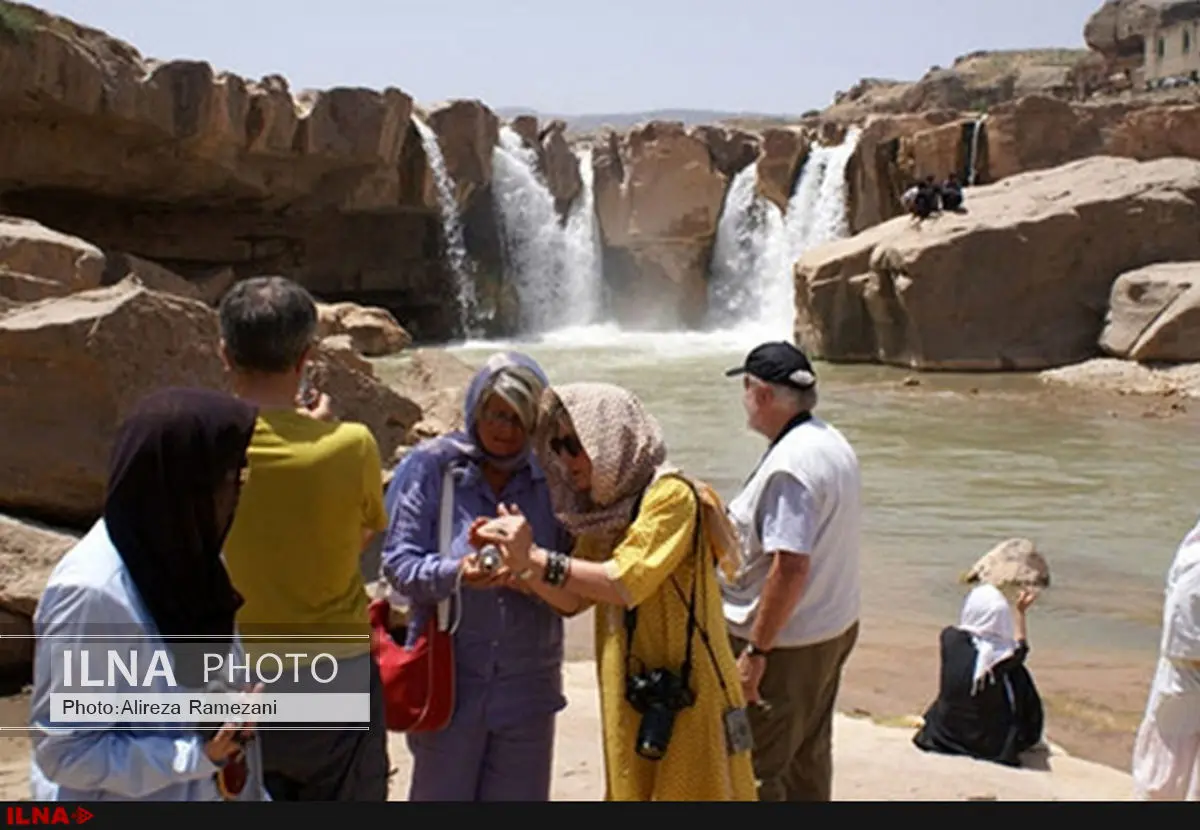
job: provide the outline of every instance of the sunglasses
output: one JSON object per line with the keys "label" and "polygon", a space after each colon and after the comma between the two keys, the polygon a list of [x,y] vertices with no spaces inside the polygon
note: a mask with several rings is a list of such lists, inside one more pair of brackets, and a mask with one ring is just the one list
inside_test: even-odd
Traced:
{"label": "sunglasses", "polygon": [[573,457],[577,457],[583,451],[583,446],[576,436],[572,435],[561,437],[556,437],[550,440],[549,445],[552,452],[559,455],[566,453]]}

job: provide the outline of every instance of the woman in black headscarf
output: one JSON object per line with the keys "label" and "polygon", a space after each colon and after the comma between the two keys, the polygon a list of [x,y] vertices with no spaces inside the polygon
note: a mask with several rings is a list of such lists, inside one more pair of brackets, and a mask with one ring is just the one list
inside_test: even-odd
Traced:
{"label": "woman in black headscarf", "polygon": [[[104,515],[54,569],[33,620],[38,635],[31,719],[35,731],[32,779],[33,799],[85,801],[107,799],[173,801],[264,798],[252,728],[231,722],[216,730],[204,725],[161,724],[162,729],[125,730],[130,720],[72,729],[71,716],[53,714],[51,694],[69,692],[59,651],[64,646],[96,652],[95,638],[118,634],[142,655],[166,648],[177,686],[196,690],[204,685],[201,652],[241,655],[233,621],[242,600],[231,583],[220,555],[223,543],[233,520],[257,414],[254,408],[231,396],[208,390],[170,388],[144,398],[119,428],[113,447]],[[158,693],[174,691],[165,680],[148,675],[141,685],[103,691]]]}

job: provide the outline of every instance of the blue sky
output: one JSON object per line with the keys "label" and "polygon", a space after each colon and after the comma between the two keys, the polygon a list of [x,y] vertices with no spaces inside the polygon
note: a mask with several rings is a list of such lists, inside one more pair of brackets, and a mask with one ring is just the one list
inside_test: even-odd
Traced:
{"label": "blue sky", "polygon": [[934,65],[949,65],[956,56],[980,49],[1083,46],[1082,27],[1100,0],[728,0],[339,0],[333,3],[273,0],[54,0],[36,5],[123,38],[150,57],[204,59],[218,68],[254,78],[277,73],[287,76],[294,90],[335,86],[397,86],[425,105],[455,97],[477,98],[494,107],[525,106],[544,112],[579,114],[682,108],[793,114],[827,105],[835,92],[866,76],[915,79]]}

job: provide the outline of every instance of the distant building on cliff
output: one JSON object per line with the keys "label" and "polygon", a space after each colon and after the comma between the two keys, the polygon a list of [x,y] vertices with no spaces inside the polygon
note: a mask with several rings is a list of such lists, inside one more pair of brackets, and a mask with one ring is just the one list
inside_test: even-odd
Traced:
{"label": "distant building on cliff", "polygon": [[1191,82],[1200,82],[1200,3],[1192,2],[1166,4],[1145,34],[1144,41],[1143,81],[1146,87],[1153,88]]}

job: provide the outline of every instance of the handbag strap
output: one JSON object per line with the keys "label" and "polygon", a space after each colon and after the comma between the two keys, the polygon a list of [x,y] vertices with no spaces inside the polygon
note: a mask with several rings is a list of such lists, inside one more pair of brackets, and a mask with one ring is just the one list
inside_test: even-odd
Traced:
{"label": "handbag strap", "polygon": [[[453,539],[454,496],[453,465],[447,464],[443,474],[440,499],[439,536],[439,555],[450,558]],[[453,634],[461,621],[461,604],[458,600],[460,591],[457,587],[455,592],[448,598],[438,603],[437,608],[438,629]],[[452,605],[455,612],[455,618],[452,626],[450,620]]]}

